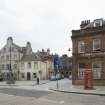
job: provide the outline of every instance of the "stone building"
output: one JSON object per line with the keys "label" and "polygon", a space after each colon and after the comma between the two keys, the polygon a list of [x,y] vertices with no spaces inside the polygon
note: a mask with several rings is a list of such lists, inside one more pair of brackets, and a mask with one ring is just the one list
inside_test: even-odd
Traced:
{"label": "stone building", "polygon": [[72,83],[75,84],[83,84],[84,75],[84,71],[87,69],[91,69],[93,73],[94,80],[96,85],[105,85],[105,20],[101,18],[102,19],[97,19],[91,22],[89,21],[91,20],[83,21],[81,22],[80,29],[78,30],[72,30],[72,37],[71,35],[73,46],[73,53],[72,62],[73,66],[72,79],[73,80]]}
{"label": "stone building", "polygon": [[47,70],[48,72],[47,67],[47,63],[42,60],[40,56],[32,51],[31,44],[32,43],[28,42],[27,43],[25,47],[21,47],[17,45],[14,42],[13,44],[13,40],[12,37],[8,37],[7,39],[7,43],[6,44],[0,51],[0,73],[3,77],[4,80],[6,80],[8,75],[11,69],[14,78],[17,80],[33,80],[37,77],[39,77],[41,79],[47,79],[48,75]]}
{"label": "stone building", "polygon": [[42,61],[46,63],[46,67],[47,69],[46,74],[47,72],[46,76],[47,74],[47,79],[51,79],[49,78],[53,75],[55,75],[54,72],[54,64],[53,63],[54,59],[54,55],[52,54],[50,54],[50,49],[48,48],[46,52],[43,48],[42,51],[37,51],[36,54],[40,57]]}

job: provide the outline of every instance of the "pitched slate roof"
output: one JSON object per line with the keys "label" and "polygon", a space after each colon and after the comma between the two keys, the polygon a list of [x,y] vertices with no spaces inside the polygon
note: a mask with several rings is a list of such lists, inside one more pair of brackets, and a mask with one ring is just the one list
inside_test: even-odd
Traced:
{"label": "pitched slate roof", "polygon": [[28,55],[23,55],[23,58],[22,56],[21,61],[36,61],[41,60],[40,57],[33,53]]}
{"label": "pitched slate roof", "polygon": [[39,56],[42,61],[51,60],[53,60],[53,55],[48,54],[47,52],[42,52],[44,51],[40,52],[39,51],[35,54]]}

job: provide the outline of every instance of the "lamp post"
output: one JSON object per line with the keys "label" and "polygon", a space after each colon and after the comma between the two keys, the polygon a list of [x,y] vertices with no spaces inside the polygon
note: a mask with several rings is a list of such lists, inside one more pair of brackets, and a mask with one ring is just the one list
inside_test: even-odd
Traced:
{"label": "lamp post", "polygon": [[19,68],[20,64],[19,66],[20,60],[20,52],[17,54],[19,54],[18,57],[18,64],[17,62],[18,66],[18,79],[19,81],[19,76],[20,72]]}
{"label": "lamp post", "polygon": [[7,83],[8,84],[14,84],[15,83],[14,80],[12,72],[11,63],[11,44],[9,49],[10,53],[10,58],[9,71],[9,77]]}
{"label": "lamp post", "polygon": [[[70,71],[71,65],[72,64],[68,61],[70,64],[68,66],[70,67],[67,67],[68,71],[68,78],[71,79],[72,72]],[[71,52],[71,48],[68,49],[69,53]]]}

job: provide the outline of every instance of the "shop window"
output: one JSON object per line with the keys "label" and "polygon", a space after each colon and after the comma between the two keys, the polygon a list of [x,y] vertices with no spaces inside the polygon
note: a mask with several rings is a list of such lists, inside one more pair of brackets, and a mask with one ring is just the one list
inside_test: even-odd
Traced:
{"label": "shop window", "polygon": [[100,79],[101,78],[101,74],[102,66],[101,61],[96,61],[98,62],[93,62],[92,65],[93,77],[96,79]]}
{"label": "shop window", "polygon": [[85,68],[86,68],[84,63],[79,63],[78,66],[78,79],[84,79],[84,74]]}

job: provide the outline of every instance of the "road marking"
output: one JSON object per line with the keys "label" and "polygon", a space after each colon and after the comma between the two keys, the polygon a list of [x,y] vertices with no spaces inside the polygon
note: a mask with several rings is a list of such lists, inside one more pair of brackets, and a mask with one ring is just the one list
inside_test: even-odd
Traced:
{"label": "road marking", "polygon": [[63,100],[58,103],[62,104],[64,103],[64,102]]}

